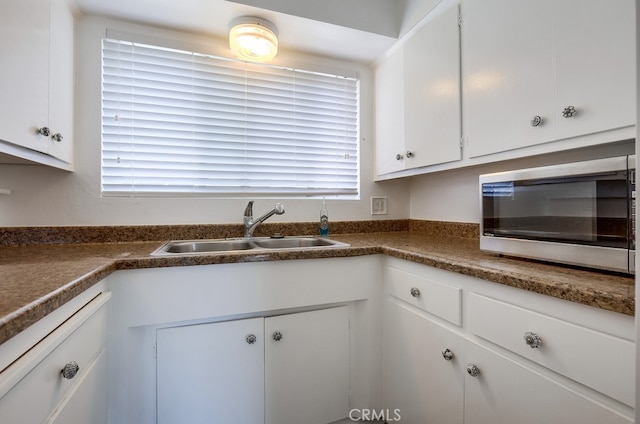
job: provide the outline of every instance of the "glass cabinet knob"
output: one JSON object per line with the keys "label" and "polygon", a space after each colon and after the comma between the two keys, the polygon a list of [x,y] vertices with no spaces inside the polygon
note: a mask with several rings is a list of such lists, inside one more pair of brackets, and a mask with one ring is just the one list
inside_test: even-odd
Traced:
{"label": "glass cabinet knob", "polygon": [[73,361],[72,361],[68,363],[62,368],[61,373],[62,377],[66,379],[72,379],[75,377],[79,370],[79,366],[77,362]]}
{"label": "glass cabinet knob", "polygon": [[568,106],[564,108],[562,112],[562,116],[565,118],[570,118],[576,115],[577,113],[577,111],[575,107],[573,106]]}
{"label": "glass cabinet knob", "polygon": [[48,137],[50,134],[51,133],[49,128],[45,126],[46,127],[41,127],[36,130],[36,133],[43,136]]}
{"label": "glass cabinet knob", "polygon": [[535,127],[539,126],[542,122],[542,118],[540,116],[536,115],[531,118],[530,123],[531,126]]}
{"label": "glass cabinet knob", "polygon": [[527,345],[532,348],[538,348],[542,345],[542,341],[539,335],[535,333],[531,332],[526,332],[524,336],[524,339]]}
{"label": "glass cabinet knob", "polygon": [[449,349],[448,348],[442,351],[442,355],[445,360],[450,361],[452,360],[454,356],[453,352]]}
{"label": "glass cabinet knob", "polygon": [[473,377],[477,377],[480,373],[480,371],[478,367],[474,364],[469,364],[466,366],[466,370],[469,375]]}

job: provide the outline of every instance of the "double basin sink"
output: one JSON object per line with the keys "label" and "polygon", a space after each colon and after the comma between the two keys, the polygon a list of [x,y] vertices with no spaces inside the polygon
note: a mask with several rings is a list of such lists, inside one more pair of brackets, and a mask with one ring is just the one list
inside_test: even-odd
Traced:
{"label": "double basin sink", "polygon": [[171,241],[166,243],[151,254],[155,256],[164,255],[199,254],[244,251],[264,251],[280,249],[296,249],[348,247],[348,244],[324,238],[316,237],[258,237],[254,238],[213,239],[191,240],[181,240]]}

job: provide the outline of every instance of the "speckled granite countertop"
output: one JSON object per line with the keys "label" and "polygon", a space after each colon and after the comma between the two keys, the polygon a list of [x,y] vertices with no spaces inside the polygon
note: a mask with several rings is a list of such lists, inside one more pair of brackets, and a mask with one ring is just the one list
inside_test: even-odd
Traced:
{"label": "speckled granite countertop", "polygon": [[633,278],[501,257],[478,250],[478,240],[473,238],[453,238],[447,235],[409,231],[391,231],[387,232],[339,235],[332,238],[351,244],[351,247],[313,250],[282,250],[270,252],[242,252],[164,257],[149,255],[164,242],[150,241],[140,242],[61,244],[42,244],[22,246],[0,246],[0,343],[4,342],[116,270],[225,263],[357,256],[373,254],[384,254],[491,281],[629,315],[634,315],[635,291]]}

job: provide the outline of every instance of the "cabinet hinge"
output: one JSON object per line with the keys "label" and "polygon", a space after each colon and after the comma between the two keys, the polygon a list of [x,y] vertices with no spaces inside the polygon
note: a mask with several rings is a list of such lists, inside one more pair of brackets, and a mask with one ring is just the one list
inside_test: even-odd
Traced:
{"label": "cabinet hinge", "polygon": [[154,354],[154,358],[157,358],[157,344],[154,344],[153,349]]}
{"label": "cabinet hinge", "polygon": [[462,25],[462,16],[461,12],[458,16],[457,20],[458,22],[458,26],[461,27]]}
{"label": "cabinet hinge", "polygon": [[464,137],[461,137],[460,140],[460,144],[459,144],[461,152],[463,151],[464,147]]}

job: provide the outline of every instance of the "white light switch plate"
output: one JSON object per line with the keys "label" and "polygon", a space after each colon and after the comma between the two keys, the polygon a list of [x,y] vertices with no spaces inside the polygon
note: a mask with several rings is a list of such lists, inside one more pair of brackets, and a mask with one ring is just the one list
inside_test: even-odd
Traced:
{"label": "white light switch plate", "polygon": [[371,197],[371,214],[374,215],[385,215],[388,213],[387,206],[387,198],[385,197]]}

